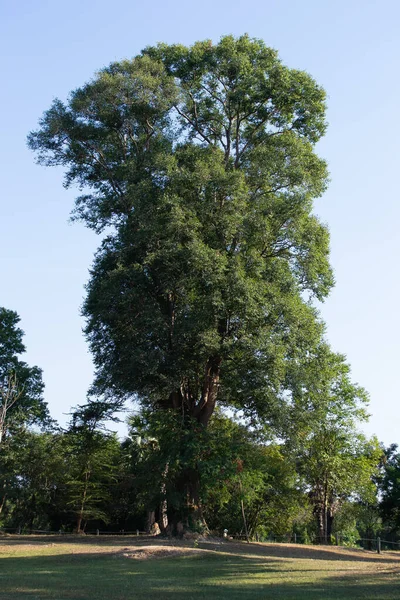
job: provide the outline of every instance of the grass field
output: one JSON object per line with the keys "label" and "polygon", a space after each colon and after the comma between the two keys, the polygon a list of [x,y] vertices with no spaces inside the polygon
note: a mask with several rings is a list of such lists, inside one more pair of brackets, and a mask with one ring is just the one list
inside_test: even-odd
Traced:
{"label": "grass field", "polygon": [[269,544],[214,543],[202,542],[195,549],[193,542],[175,543],[152,538],[37,538],[16,536],[0,538],[0,598],[10,600],[89,600],[169,600],[207,600],[215,598],[234,600],[263,598],[307,600],[346,599],[400,600],[400,555],[390,552],[378,555],[371,552],[345,549]]}

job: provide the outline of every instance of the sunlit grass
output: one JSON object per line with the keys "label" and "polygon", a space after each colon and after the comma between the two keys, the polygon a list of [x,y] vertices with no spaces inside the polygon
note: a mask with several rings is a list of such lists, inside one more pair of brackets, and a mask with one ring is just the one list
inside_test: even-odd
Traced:
{"label": "sunlit grass", "polygon": [[129,557],[129,544],[93,543],[88,540],[83,543],[59,543],[39,545],[12,544],[3,546],[0,555],[0,598],[10,600],[65,600],[69,599],[124,600],[160,600],[177,599],[194,600],[219,598],[232,600],[263,598],[322,600],[327,599],[347,599],[400,600],[400,560],[385,561],[368,554],[331,560],[328,555],[317,558],[313,557],[291,558],[273,555],[253,555],[251,547],[244,546],[238,550],[222,546],[217,551],[209,550],[203,553],[140,560]]}

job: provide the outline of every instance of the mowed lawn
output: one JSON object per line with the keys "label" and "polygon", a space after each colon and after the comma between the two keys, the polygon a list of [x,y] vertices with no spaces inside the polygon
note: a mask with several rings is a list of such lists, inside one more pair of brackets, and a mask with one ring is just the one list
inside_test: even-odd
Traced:
{"label": "mowed lawn", "polygon": [[0,598],[9,600],[88,599],[103,600],[165,599],[194,600],[219,598],[233,600],[263,598],[307,600],[343,599],[400,600],[400,554],[388,553],[379,556],[371,552],[342,549],[269,544],[213,543],[200,542],[197,548],[192,542],[179,543],[150,538],[68,538],[36,538],[16,536],[0,538]]}

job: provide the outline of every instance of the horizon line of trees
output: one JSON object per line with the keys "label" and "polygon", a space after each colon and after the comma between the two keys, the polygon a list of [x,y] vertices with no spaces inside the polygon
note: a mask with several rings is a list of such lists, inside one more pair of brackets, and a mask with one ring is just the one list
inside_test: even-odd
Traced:
{"label": "horizon line of trees", "polygon": [[73,409],[68,427],[62,430],[51,418],[43,398],[42,371],[21,361],[19,356],[25,349],[18,314],[0,307],[0,403],[2,434],[0,445],[0,529],[19,531],[45,530],[81,533],[88,531],[143,531],[175,534],[173,514],[181,521],[184,509],[190,514],[180,481],[182,474],[193,470],[200,478],[200,496],[198,500],[208,530],[221,534],[225,528],[232,534],[248,534],[250,538],[265,539],[272,535],[282,537],[295,534],[300,542],[331,543],[338,534],[350,543],[361,537],[373,538],[380,532],[397,540],[400,533],[400,455],[395,444],[386,449],[373,437],[369,439],[358,431],[358,424],[367,418],[365,392],[349,381],[349,369],[342,356],[332,353],[326,344],[321,348],[318,365],[308,360],[302,366],[296,363],[290,378],[294,394],[279,422],[261,427],[232,412],[217,411],[208,429],[193,420],[190,426],[172,409],[155,413],[145,409],[129,417],[127,438],[122,440],[106,429],[105,422],[114,416],[108,404],[94,400]]}

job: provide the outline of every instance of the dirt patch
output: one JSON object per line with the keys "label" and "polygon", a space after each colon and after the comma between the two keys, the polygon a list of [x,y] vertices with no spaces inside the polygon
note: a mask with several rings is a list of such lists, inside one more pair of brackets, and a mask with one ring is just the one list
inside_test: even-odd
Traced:
{"label": "dirt patch", "polygon": [[176,557],[198,554],[203,554],[207,551],[201,549],[184,547],[158,546],[145,546],[136,549],[128,548],[123,549],[119,554],[127,558],[138,560],[143,560],[156,559],[168,557]]}

